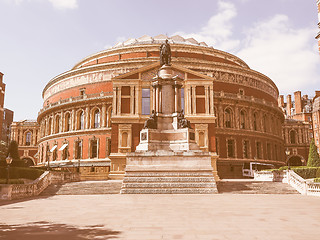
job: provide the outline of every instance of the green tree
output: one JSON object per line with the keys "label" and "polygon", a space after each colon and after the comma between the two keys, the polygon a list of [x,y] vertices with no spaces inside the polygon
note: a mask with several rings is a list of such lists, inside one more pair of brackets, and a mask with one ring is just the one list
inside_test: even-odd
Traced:
{"label": "green tree", "polygon": [[314,139],[313,138],[310,144],[308,160],[307,166],[310,167],[319,167],[320,165],[320,160],[319,155],[317,151],[317,147],[316,147]]}
{"label": "green tree", "polygon": [[7,156],[9,156],[13,159],[12,160],[11,166],[14,167],[23,167],[24,165],[24,161],[21,160],[20,157],[18,149],[18,145],[16,141],[11,141],[8,147],[8,151]]}
{"label": "green tree", "polygon": [[0,141],[0,167],[2,166],[6,166],[6,162],[5,162],[7,151],[8,153],[8,148],[6,142],[2,141]]}

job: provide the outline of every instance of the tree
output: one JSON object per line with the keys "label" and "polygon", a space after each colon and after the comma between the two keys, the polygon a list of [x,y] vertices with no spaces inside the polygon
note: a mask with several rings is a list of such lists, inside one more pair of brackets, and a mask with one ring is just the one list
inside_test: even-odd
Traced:
{"label": "tree", "polygon": [[2,141],[0,141],[0,167],[6,166],[6,160],[5,162],[7,151],[8,153],[8,148],[6,142]]}
{"label": "tree", "polygon": [[16,141],[11,141],[9,145],[8,150],[7,156],[9,156],[13,159],[12,160],[11,166],[14,167],[23,167],[24,165],[24,161],[20,159],[20,157],[18,149],[18,145]]}
{"label": "tree", "polygon": [[320,167],[320,160],[319,155],[317,151],[317,147],[316,147],[314,139],[313,138],[310,144],[308,160],[307,166],[310,167]]}

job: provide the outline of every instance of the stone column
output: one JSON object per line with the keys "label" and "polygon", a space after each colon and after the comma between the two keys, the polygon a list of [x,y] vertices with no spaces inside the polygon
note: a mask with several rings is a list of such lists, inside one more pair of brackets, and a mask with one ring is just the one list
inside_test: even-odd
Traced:
{"label": "stone column", "polygon": [[239,129],[240,128],[239,113],[239,108],[237,107],[235,107],[235,113],[234,118],[235,128]]}
{"label": "stone column", "polygon": [[186,107],[187,105],[186,111],[185,109],[186,114],[192,114],[192,103],[191,90],[190,86],[186,86],[188,87],[185,87],[185,95]]}
{"label": "stone column", "polygon": [[19,138],[18,144],[21,146],[23,141],[22,136],[23,138],[23,131],[21,130],[19,130],[19,136],[18,134]]}
{"label": "stone column", "polygon": [[135,90],[134,86],[130,86],[130,114],[134,114],[135,110],[134,108],[135,104]]}
{"label": "stone column", "polygon": [[196,86],[192,86],[192,94],[191,92],[192,96],[192,106],[193,106],[192,110],[192,114],[196,114]]}
{"label": "stone column", "polygon": [[101,117],[101,123],[103,128],[106,127],[106,114],[107,116],[106,111],[106,103],[104,103],[102,104]]}
{"label": "stone column", "polygon": [[90,127],[90,117],[89,106],[87,106],[85,110],[85,129],[89,129]]}
{"label": "stone column", "polygon": [[64,124],[65,126],[64,122],[65,118],[64,120],[64,112],[65,111],[61,110],[60,121],[59,126],[60,124],[60,132],[64,132]]}
{"label": "stone column", "polygon": [[159,112],[163,113],[162,112],[163,110],[162,105],[163,101],[163,97],[162,93],[163,89],[162,86],[159,86],[159,91],[158,89],[159,97],[159,104],[158,102]]}
{"label": "stone column", "polygon": [[299,126],[298,133],[298,142],[299,144],[302,143],[302,132],[300,127]]}
{"label": "stone column", "polygon": [[210,95],[210,114],[215,114],[214,111],[214,95],[213,88],[211,87],[209,87]]}
{"label": "stone column", "polygon": [[136,87],[135,90],[135,114],[141,113],[142,112],[141,109],[142,104],[141,101],[141,94],[140,94],[142,90],[141,91],[141,87]]}
{"label": "stone column", "polygon": [[71,116],[71,130],[74,131],[75,129],[75,109],[72,109],[72,112],[70,118]]}
{"label": "stone column", "polygon": [[115,87],[113,87],[113,114],[116,115],[117,113],[117,88]]}
{"label": "stone column", "polygon": [[208,111],[210,111],[209,107],[210,109],[209,99],[210,101],[209,90],[209,86],[204,86],[205,90],[205,114],[209,114],[210,112]]}
{"label": "stone column", "polygon": [[156,106],[156,87],[157,86],[153,85],[152,92],[153,99],[152,100],[152,110],[156,111],[157,107]]}
{"label": "stone column", "polygon": [[36,130],[34,127],[32,135],[32,145],[36,145]]}
{"label": "stone column", "polygon": [[178,107],[179,109],[178,104],[179,104],[178,101],[179,97],[178,94],[179,96],[178,91],[178,85],[174,85],[174,101],[175,103],[174,108],[174,112],[178,112],[179,111]]}

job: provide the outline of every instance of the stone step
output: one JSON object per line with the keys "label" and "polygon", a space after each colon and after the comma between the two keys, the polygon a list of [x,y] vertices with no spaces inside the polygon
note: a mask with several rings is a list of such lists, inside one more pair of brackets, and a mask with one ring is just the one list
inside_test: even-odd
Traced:
{"label": "stone step", "polygon": [[279,182],[262,182],[246,180],[223,180],[219,182],[218,181],[217,185],[219,193],[226,194],[298,194],[298,192],[288,184]]}
{"label": "stone step", "polygon": [[140,183],[144,182],[148,183],[157,182],[215,182],[215,180],[211,177],[201,177],[203,176],[197,177],[189,177],[191,176],[181,177],[178,176],[174,177],[166,177],[155,176],[151,177],[125,177],[123,181],[125,183],[129,183],[133,182]]}
{"label": "stone step", "polygon": [[217,193],[217,192],[216,188],[149,188],[141,189],[127,188],[125,189],[121,189],[121,194],[213,194]]}
{"label": "stone step", "polygon": [[140,188],[138,189],[145,188],[216,188],[216,186],[215,182],[207,183],[208,182],[200,183],[192,183],[194,182],[184,183],[167,182],[163,182],[161,183],[158,182],[154,183],[123,183],[122,188]]}
{"label": "stone step", "polygon": [[146,172],[132,171],[128,171],[125,173],[125,177],[212,177],[212,173],[207,171],[188,171],[184,172],[180,171],[180,172],[171,171],[159,172],[161,171],[154,172],[150,171]]}

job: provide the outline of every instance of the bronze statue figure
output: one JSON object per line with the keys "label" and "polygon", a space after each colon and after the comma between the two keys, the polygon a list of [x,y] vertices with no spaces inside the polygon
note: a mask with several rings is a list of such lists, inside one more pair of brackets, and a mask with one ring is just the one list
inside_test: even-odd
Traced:
{"label": "bronze statue figure", "polygon": [[151,129],[156,129],[157,127],[157,118],[156,114],[154,110],[152,110],[152,113],[149,118],[145,121],[144,126],[144,128]]}
{"label": "bronze statue figure", "polygon": [[166,38],[165,43],[161,44],[160,49],[160,64],[161,66],[166,65],[170,65],[171,61],[171,49],[167,39]]}
{"label": "bronze statue figure", "polygon": [[178,115],[177,117],[178,119],[178,127],[181,128],[190,128],[191,130],[191,125],[189,120],[185,119],[184,114],[182,109],[181,111]]}

